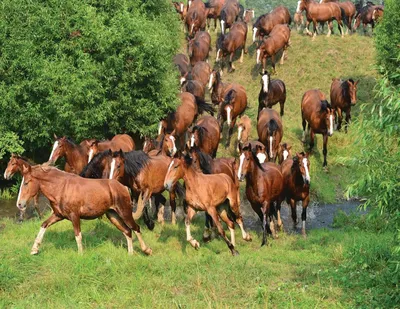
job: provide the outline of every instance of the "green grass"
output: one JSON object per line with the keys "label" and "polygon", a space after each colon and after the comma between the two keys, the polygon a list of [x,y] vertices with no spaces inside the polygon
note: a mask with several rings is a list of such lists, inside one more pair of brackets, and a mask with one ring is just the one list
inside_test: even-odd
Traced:
{"label": "green grass", "polygon": [[[375,48],[371,37],[356,34],[346,36],[342,39],[337,33],[328,38],[324,35],[319,35],[313,42],[310,37],[292,30],[291,35],[291,45],[287,53],[287,59],[283,65],[277,64],[276,69],[277,73],[271,77],[281,79],[285,82],[287,90],[287,97],[283,119],[284,131],[283,141],[293,144],[293,150],[299,152],[309,149],[303,147],[301,140],[302,130],[300,109],[301,99],[305,91],[316,88],[322,90],[330,101],[329,93],[332,78],[352,78],[356,80],[360,79],[358,90],[358,104],[369,102],[374,98],[373,89],[376,82],[377,74],[375,67]],[[322,148],[322,135],[316,135],[316,141],[311,161],[311,189],[313,200],[330,203],[342,198],[344,189],[356,178],[359,171],[357,171],[345,164],[347,158],[352,156],[352,144],[357,137],[350,134],[335,131],[334,135],[328,140],[328,171],[323,171],[322,166],[323,159]],[[252,139],[258,139],[256,128],[256,116],[258,105],[258,96],[260,88],[260,73],[261,68],[256,65],[256,54],[254,45],[250,45],[252,37],[250,29],[247,39],[249,54],[245,55],[243,64],[238,63],[239,53],[235,62],[236,71],[230,74],[225,71],[222,78],[223,82],[235,82],[243,85],[247,91],[249,108],[246,112],[252,120]],[[218,156],[236,156],[233,143],[236,134],[235,130],[230,149],[225,150],[221,142],[219,149]],[[215,45],[216,36],[215,32],[211,31],[213,49],[211,53],[210,63],[213,67],[216,52]],[[358,105],[352,109],[352,119],[356,120],[358,116]],[[185,53],[186,49],[182,43],[181,52]],[[279,112],[279,104],[273,107]],[[271,70],[270,64],[266,69]]]}
{"label": "green grass", "polygon": [[[369,275],[384,271],[390,251],[391,234],[379,234],[374,231],[361,231],[357,225],[346,230],[313,230],[306,241],[299,235],[280,234],[279,240],[269,240],[271,245],[260,249],[260,237],[253,231],[253,242],[247,243],[240,239],[240,231],[236,231],[240,256],[232,258],[223,240],[217,239],[195,251],[185,240],[184,226],[157,225],[153,233],[143,228],[144,241],[153,248],[153,256],[147,257],[140,252],[137,241],[134,241],[135,256],[128,256],[125,239],[119,231],[105,220],[83,221],[82,227],[84,254],[78,256],[71,222],[61,222],[51,227],[46,233],[39,255],[31,256],[29,252],[40,226],[39,220],[31,220],[19,226],[7,218],[0,221],[0,246],[1,250],[0,277],[0,307],[34,308],[51,307],[57,308],[78,307],[127,307],[142,308],[146,307],[211,308],[243,307],[284,308],[348,308],[360,306],[379,305],[380,293],[395,292],[395,283],[379,288],[379,282],[371,281]],[[195,220],[192,230],[194,238],[201,239],[201,224]],[[368,286],[357,278],[369,277]],[[338,218],[350,226],[346,220]]]}

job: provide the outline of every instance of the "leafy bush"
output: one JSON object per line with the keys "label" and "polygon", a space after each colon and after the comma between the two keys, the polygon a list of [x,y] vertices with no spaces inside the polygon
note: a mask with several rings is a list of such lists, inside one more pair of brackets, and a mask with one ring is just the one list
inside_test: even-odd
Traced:
{"label": "leafy bush", "polygon": [[0,118],[0,146],[5,143],[5,133],[12,143],[6,148],[0,147],[3,151],[21,151],[22,142],[31,158],[43,147],[48,147],[53,133],[72,136],[78,140],[89,137],[105,138],[120,132],[147,134],[156,131],[157,121],[176,106],[177,80],[171,60],[179,46],[179,22],[169,0],[113,0],[107,1],[55,0],[49,1],[3,0],[0,11],[0,107],[2,111]]}

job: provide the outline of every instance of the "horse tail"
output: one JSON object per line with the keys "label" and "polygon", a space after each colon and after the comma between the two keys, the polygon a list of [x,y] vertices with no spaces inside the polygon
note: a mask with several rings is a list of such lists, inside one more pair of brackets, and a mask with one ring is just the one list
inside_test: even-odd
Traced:
{"label": "horse tail", "polygon": [[198,105],[198,114],[204,114],[202,113],[207,112],[211,115],[214,116],[215,109],[214,108],[214,107],[209,104],[205,102],[205,100],[197,96],[195,96],[197,107]]}
{"label": "horse tail", "polygon": [[244,9],[243,5],[239,4],[239,14],[237,16],[236,21],[239,20],[244,21],[244,17],[243,19],[244,13]]}
{"label": "horse tail", "polygon": [[349,28],[347,17],[345,13],[345,10],[344,9],[340,7],[341,13],[342,22]]}

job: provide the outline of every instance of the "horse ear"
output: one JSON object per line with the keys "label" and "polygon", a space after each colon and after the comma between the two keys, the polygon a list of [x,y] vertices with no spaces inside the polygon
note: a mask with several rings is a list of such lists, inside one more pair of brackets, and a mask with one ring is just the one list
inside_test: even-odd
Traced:
{"label": "horse ear", "polygon": [[23,164],[22,169],[22,174],[25,174],[31,171],[31,167],[32,166]]}
{"label": "horse ear", "polygon": [[109,156],[110,155],[112,155],[112,150],[110,148],[108,151]]}
{"label": "horse ear", "polygon": [[356,86],[359,82],[361,80],[357,80],[354,84]]}
{"label": "horse ear", "polygon": [[53,134],[54,140],[57,140],[58,138],[56,134],[54,132]]}
{"label": "horse ear", "polygon": [[306,152],[305,157],[308,158],[309,158],[310,152]]}
{"label": "horse ear", "polygon": [[240,152],[242,152],[242,146],[241,142],[238,142],[239,153]]}
{"label": "horse ear", "polygon": [[289,146],[288,145],[287,150],[291,150],[292,146]]}

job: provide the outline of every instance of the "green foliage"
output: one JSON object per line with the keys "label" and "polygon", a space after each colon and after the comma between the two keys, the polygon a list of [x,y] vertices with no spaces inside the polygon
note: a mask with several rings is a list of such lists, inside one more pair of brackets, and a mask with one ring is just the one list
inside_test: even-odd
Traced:
{"label": "green foliage", "polygon": [[179,26],[176,15],[168,0],[139,1],[117,0],[106,1],[54,0],[50,1],[6,0],[1,3],[0,16],[0,107],[2,111],[0,127],[20,136],[28,152],[33,153],[40,147],[47,146],[53,133],[72,136],[78,140],[88,137],[105,137],[122,132],[146,134],[155,131],[158,120],[176,106],[177,81],[175,71],[170,61],[179,46]]}
{"label": "green foliage", "polygon": [[377,50],[377,56],[379,64],[383,67],[383,72],[390,72],[389,79],[395,85],[400,85],[400,33],[397,26],[400,24],[400,1],[396,0],[387,0],[385,3],[384,17],[379,23],[376,29],[375,36],[375,43]]}
{"label": "green foliage", "polygon": [[272,0],[268,1],[262,0],[246,0],[245,3],[245,7],[254,9],[256,17],[257,17],[268,12],[269,12],[276,7],[282,5],[288,8],[291,14],[293,15],[296,10],[297,6],[297,1],[285,0]]}
{"label": "green foliage", "polygon": [[2,126],[0,126],[0,159],[2,159],[5,155],[6,154],[15,153],[19,154],[23,153],[24,150],[22,141],[19,138],[14,132],[11,132],[5,129],[4,130]]}

